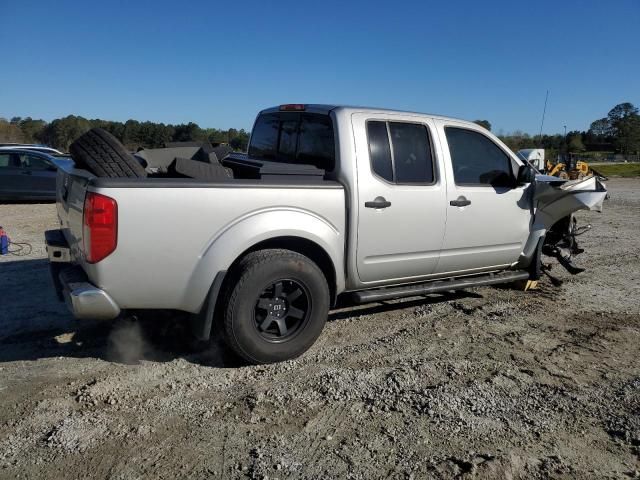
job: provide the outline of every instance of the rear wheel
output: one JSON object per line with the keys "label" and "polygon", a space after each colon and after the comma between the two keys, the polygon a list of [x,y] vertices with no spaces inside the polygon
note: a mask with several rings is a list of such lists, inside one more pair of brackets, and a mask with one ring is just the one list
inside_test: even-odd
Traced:
{"label": "rear wheel", "polygon": [[305,256],[288,250],[271,249],[252,253],[246,256],[232,272],[226,292],[228,301],[224,316],[224,340],[239,355],[250,363],[272,363],[297,357],[306,351],[317,339],[325,324],[329,307],[329,289],[324,275],[317,265]]}

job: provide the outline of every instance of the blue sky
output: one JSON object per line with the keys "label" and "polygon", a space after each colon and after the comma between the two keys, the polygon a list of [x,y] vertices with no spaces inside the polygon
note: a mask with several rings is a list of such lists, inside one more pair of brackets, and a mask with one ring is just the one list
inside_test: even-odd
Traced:
{"label": "blue sky", "polygon": [[584,129],[618,103],[629,101],[640,106],[640,0],[472,1],[255,1],[233,2],[199,1],[58,1],[0,0],[0,52],[3,74],[0,78],[0,117],[27,116],[49,120],[69,114],[123,121],[130,118],[171,123],[194,121],[203,127],[250,128],[258,109],[283,103],[334,103],[385,107],[449,115],[469,119],[489,119],[494,131],[538,133],[546,89],[550,90],[544,133]]}

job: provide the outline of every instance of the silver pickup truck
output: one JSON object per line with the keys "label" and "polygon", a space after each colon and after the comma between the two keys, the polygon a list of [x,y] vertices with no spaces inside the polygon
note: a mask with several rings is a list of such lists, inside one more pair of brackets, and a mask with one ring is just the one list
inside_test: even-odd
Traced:
{"label": "silver pickup truck", "polygon": [[[576,228],[572,213],[581,209],[600,210],[607,191],[596,177],[574,182],[543,176],[509,150],[497,137],[475,123],[439,116],[371,108],[294,104],[261,110],[254,124],[247,155],[232,154],[220,161],[228,175],[209,177],[147,174],[98,175],[80,167],[60,170],[57,180],[57,210],[61,229],[45,232],[55,287],[77,318],[113,319],[127,312],[158,309],[188,312],[200,339],[206,339],[218,328],[229,346],[244,359],[257,364],[294,358],[308,349],[320,335],[330,308],[340,302],[364,303],[522,280],[539,279],[543,254],[555,256],[573,273],[580,271],[570,258],[581,251],[575,242]],[[95,155],[108,153],[114,143],[94,144]],[[91,149],[75,148],[86,155],[91,159]]]}

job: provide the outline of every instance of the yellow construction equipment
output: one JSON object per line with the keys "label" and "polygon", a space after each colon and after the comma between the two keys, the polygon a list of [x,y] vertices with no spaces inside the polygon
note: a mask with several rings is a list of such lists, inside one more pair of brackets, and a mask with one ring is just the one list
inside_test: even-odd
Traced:
{"label": "yellow construction equipment", "polygon": [[570,159],[565,163],[560,161],[554,164],[548,160],[546,166],[547,174],[553,176],[557,176],[564,179],[582,179],[591,174],[598,174],[589,165],[587,162],[579,161],[573,161]]}
{"label": "yellow construction equipment", "polygon": [[569,154],[564,160],[559,160],[555,163],[550,160],[545,160],[545,149],[523,149],[518,151],[518,156],[522,159],[526,161],[539,171],[547,174],[553,176],[569,180],[582,179],[590,175],[595,175],[604,179],[607,178],[596,170],[586,162],[577,159],[573,154]]}

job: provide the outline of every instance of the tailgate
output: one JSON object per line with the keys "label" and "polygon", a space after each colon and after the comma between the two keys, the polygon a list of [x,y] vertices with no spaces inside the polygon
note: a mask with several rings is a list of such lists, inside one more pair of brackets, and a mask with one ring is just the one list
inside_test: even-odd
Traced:
{"label": "tailgate", "polygon": [[59,168],[56,183],[56,204],[60,227],[67,242],[70,248],[71,260],[76,262],[80,262],[82,258],[81,252],[82,244],[83,220],[83,208],[88,182],[93,176],[88,171],[69,168]]}

